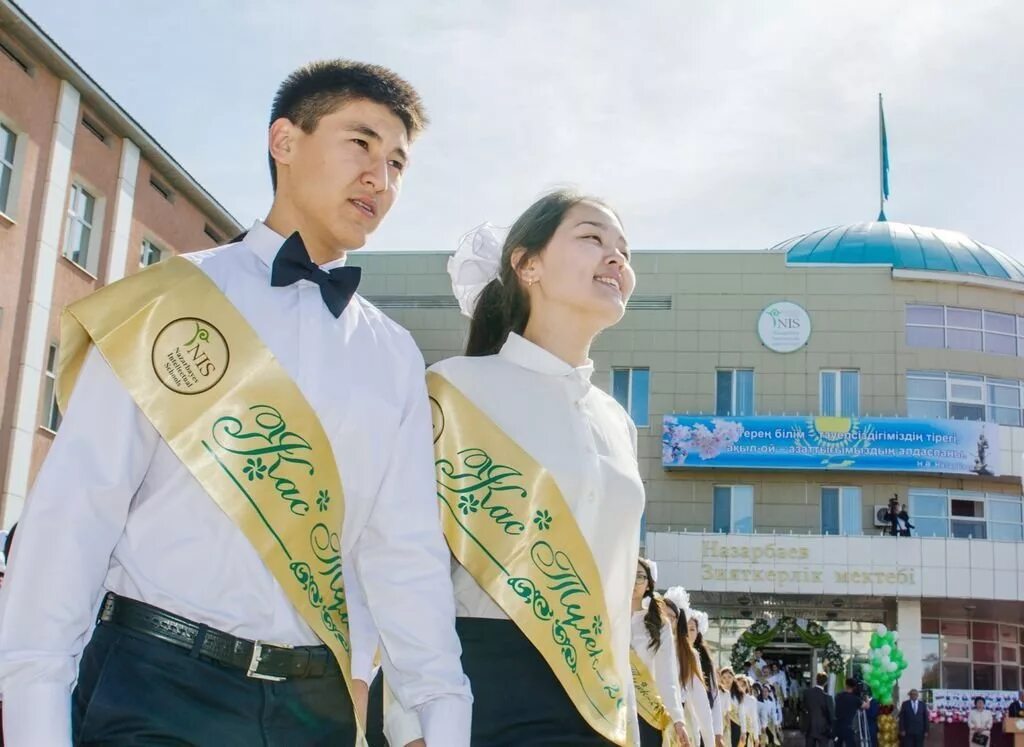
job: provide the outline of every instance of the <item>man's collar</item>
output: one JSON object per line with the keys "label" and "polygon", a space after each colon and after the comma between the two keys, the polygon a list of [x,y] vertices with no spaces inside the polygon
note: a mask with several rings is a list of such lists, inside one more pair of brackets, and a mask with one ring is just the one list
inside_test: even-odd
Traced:
{"label": "man's collar", "polygon": [[[243,239],[242,244],[251,250],[266,266],[269,274],[276,256],[286,238],[270,228],[260,220],[256,220]],[[337,267],[345,266],[346,256],[344,255],[339,259],[320,265],[323,270],[328,271]]]}

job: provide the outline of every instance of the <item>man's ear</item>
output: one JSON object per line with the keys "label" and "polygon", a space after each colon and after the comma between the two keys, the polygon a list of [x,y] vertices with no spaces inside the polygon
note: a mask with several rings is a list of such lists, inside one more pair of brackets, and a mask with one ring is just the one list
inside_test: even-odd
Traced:
{"label": "man's ear", "polygon": [[296,136],[298,128],[287,118],[281,117],[274,121],[269,128],[268,139],[268,150],[275,161],[279,164],[289,164],[294,156]]}

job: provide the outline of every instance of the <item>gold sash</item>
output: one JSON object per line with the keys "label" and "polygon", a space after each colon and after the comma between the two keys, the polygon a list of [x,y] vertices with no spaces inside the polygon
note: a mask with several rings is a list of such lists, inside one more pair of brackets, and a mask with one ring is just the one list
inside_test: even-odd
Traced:
{"label": "gold sash", "polygon": [[599,574],[591,552],[552,476],[443,376],[432,373],[427,376],[433,414],[438,497],[440,501],[443,529],[452,553],[540,652],[584,719],[597,732],[616,745],[627,745],[627,709],[608,627],[608,614]]}
{"label": "gold sash", "polygon": [[155,429],[218,505],[238,525],[297,610],[336,657],[348,686],[351,674],[347,608],[343,583],[340,535],[344,517],[342,485],[330,443],[308,401],[247,322],[202,270],[184,258],[173,258],[102,289],[65,310],[61,323],[62,340],[57,388],[59,405],[64,411],[90,345],[94,344]]}
{"label": "gold sash", "polygon": [[672,745],[676,744],[673,728],[673,722],[664,705],[663,700],[658,692],[650,672],[635,650],[630,649],[630,662],[636,697],[639,716],[651,726],[663,734],[663,744]]}

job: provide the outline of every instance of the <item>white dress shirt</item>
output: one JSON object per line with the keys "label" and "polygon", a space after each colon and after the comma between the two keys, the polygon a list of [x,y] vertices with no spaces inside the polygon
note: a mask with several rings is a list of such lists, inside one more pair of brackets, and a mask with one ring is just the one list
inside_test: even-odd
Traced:
{"label": "white dress shirt", "polygon": [[[629,658],[631,635],[631,595],[638,561],[640,521],[644,506],[644,490],[636,459],[636,429],[628,415],[612,397],[591,384],[592,363],[576,368],[513,332],[497,356],[451,358],[433,365],[430,370],[443,376],[553,476],[593,554],[602,582],[609,615],[609,633],[629,706],[635,714],[635,700]],[[455,591],[457,617],[508,619],[502,610],[463,567],[452,560],[452,579]],[[412,734],[400,713],[393,710],[385,717],[391,743],[400,744]],[[631,727],[638,744],[639,728],[634,717]]]}
{"label": "white dress shirt", "polygon": [[[662,623],[659,638],[660,644],[656,651],[650,648],[650,635],[645,624],[646,610],[633,612],[631,620],[632,644],[633,649],[647,668],[654,680],[654,684],[673,723],[685,721],[685,717],[679,680],[679,668],[675,640],[671,626],[665,622]],[[644,598],[645,604],[650,601]]]}
{"label": "white dress shirt", "polygon": [[[15,747],[70,744],[70,694],[77,676],[77,663],[106,590],[136,599],[240,637],[289,646],[320,643],[234,522],[216,505],[147,420],[95,348],[88,354],[60,429],[27,501],[0,601],[0,672],[7,743]],[[258,221],[241,243],[187,255],[222,290],[293,379],[319,417],[337,460],[346,500],[342,548],[351,633],[353,676],[369,681],[379,633],[391,687],[405,705],[418,711],[429,739],[436,745],[467,745],[472,697],[460,664],[448,554],[439,525],[434,484],[430,416],[423,378],[423,360],[410,335],[357,295],[337,320],[326,308],[317,285],[305,279],[286,287],[270,287],[271,264],[284,239]]]}
{"label": "white dress shirt", "polygon": [[695,669],[688,682],[683,683],[685,710],[687,718],[688,732],[694,745],[699,745],[702,738],[706,747],[711,747],[715,746],[716,724],[715,718],[703,680],[699,673],[699,666],[695,665]]}
{"label": "white dress shirt", "polygon": [[755,745],[759,742],[761,733],[760,723],[759,702],[753,694],[748,692],[744,697],[740,707],[741,728],[750,738]]}

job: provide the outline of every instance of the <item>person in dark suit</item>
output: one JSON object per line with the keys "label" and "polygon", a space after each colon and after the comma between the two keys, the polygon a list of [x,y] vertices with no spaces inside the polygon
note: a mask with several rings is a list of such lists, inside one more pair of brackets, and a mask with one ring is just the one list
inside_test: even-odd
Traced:
{"label": "person in dark suit", "polygon": [[835,723],[833,733],[841,747],[857,747],[856,728],[857,715],[863,703],[857,693],[858,683],[854,680],[847,680],[844,692],[838,694],[835,700]]}
{"label": "person in dark suit", "polygon": [[903,747],[922,747],[929,730],[928,707],[919,700],[919,692],[915,689],[911,689],[909,695],[909,700],[903,702],[899,714],[899,731]]}
{"label": "person in dark suit", "polygon": [[826,693],[824,688],[828,681],[828,676],[823,673],[818,673],[815,686],[805,691],[803,705],[806,743],[807,747],[825,747],[829,744],[832,734],[832,726],[834,718],[834,705],[831,696]]}
{"label": "person in dark suit", "polygon": [[880,711],[880,703],[875,697],[871,696],[868,702],[868,706],[866,710],[870,743],[867,747],[878,747],[879,743],[878,738],[878,718]]}
{"label": "person in dark suit", "polygon": [[1009,704],[1008,711],[1008,715],[1013,718],[1016,718],[1024,715],[1024,689],[1018,692],[1018,698]]}

